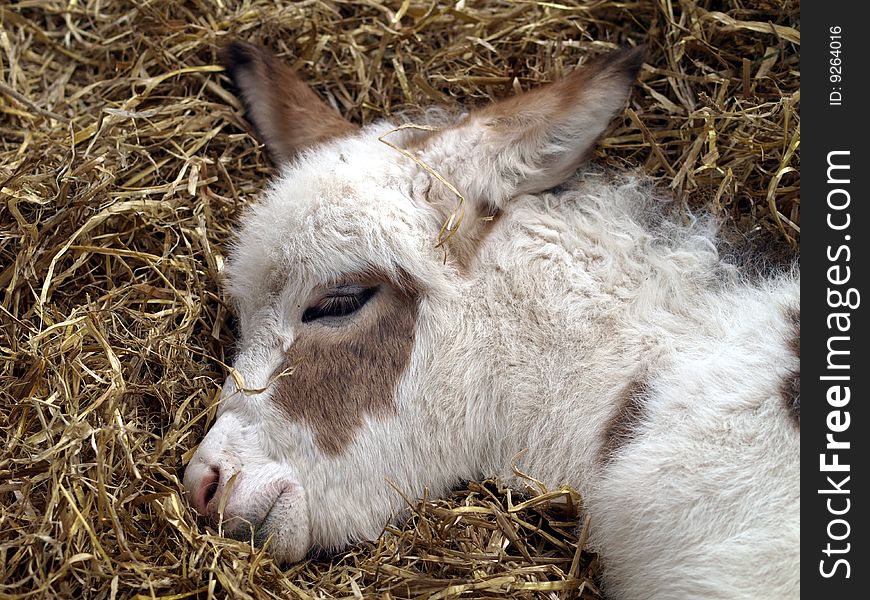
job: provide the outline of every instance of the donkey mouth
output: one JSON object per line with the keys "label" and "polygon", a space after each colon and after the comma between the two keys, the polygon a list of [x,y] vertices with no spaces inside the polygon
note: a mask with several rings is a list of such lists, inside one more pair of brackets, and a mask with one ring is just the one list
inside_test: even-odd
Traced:
{"label": "donkey mouth", "polygon": [[287,563],[296,562],[304,559],[311,545],[308,510],[305,492],[298,483],[288,480],[275,497],[269,509],[258,519],[250,522],[254,544],[258,547],[266,546],[268,551],[276,561]]}
{"label": "donkey mouth", "polygon": [[267,511],[255,520],[250,520],[250,527],[253,532],[253,542],[256,547],[262,547],[269,539],[273,532],[266,525],[285,491],[283,488],[275,497],[272,502]]}

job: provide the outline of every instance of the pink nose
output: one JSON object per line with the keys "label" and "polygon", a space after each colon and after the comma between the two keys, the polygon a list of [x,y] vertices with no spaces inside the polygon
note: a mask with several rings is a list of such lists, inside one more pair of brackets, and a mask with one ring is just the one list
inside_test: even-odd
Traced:
{"label": "pink nose", "polygon": [[185,473],[184,484],[190,499],[198,513],[202,515],[210,515],[216,511],[216,507],[210,505],[217,492],[220,482],[220,470],[218,466],[201,463],[189,465]]}

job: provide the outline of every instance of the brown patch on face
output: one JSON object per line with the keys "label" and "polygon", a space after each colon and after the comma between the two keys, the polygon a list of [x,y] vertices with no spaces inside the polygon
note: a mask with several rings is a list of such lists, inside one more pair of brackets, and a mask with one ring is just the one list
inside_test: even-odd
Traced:
{"label": "brown patch on face", "polygon": [[335,327],[315,322],[300,324],[298,335],[278,372],[292,368],[292,373],[282,377],[275,383],[273,398],[292,421],[303,423],[313,430],[316,445],[327,455],[338,456],[351,442],[355,433],[363,424],[365,416],[382,417],[396,413],[394,395],[398,381],[408,364],[413,346],[418,307],[419,291],[404,289],[371,278],[372,285],[380,285],[379,290],[366,305],[344,323]]}
{"label": "brown patch on face", "polygon": [[238,91],[247,111],[247,116],[254,126],[258,136],[266,145],[276,163],[288,162],[302,149],[352,132],[358,129],[320,99],[299,77],[293,69],[281,63],[269,52],[253,45],[234,41],[222,51],[221,60]]}
{"label": "brown patch on face", "polygon": [[618,399],[616,408],[603,432],[603,443],[599,453],[599,461],[602,465],[606,465],[622,447],[629,443],[634,436],[635,431],[644,418],[644,407],[650,391],[646,378],[638,378],[631,381],[623,390]]}
{"label": "brown patch on face", "polygon": [[[780,393],[786,408],[795,425],[800,429],[800,370],[798,369],[790,372],[784,379],[780,387]],[[789,309],[786,314],[791,329],[788,341],[788,348],[799,361],[800,357],[800,313],[799,309]]]}

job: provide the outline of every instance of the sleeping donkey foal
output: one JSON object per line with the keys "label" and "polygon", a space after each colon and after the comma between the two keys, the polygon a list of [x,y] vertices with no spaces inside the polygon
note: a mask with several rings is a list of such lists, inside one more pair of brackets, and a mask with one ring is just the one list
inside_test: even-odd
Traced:
{"label": "sleeping donkey foal", "polygon": [[716,253],[715,228],[708,219],[670,220],[648,184],[639,176],[577,171],[612,118],[621,111],[643,59],[639,50],[622,50],[592,61],[560,81],[448,121],[441,111],[430,131],[379,123],[361,129],[345,121],[269,53],[238,43],[226,49],[226,65],[258,133],[281,168],[280,174],[243,219],[226,270],[226,288],[241,321],[234,375],[224,384],[216,421],[187,467],[184,483],[198,512],[222,519],[226,534],[267,544],[274,558],[298,562],[311,548],[336,548],[375,536],[406,507],[401,495],[444,494],[461,480],[495,476],[520,486],[510,463],[522,451],[518,466],[552,486],[570,483],[582,492],[592,525],[592,543],[605,564],[603,587],[609,598],[797,598],[799,593],[799,281],[795,271],[750,282]]}

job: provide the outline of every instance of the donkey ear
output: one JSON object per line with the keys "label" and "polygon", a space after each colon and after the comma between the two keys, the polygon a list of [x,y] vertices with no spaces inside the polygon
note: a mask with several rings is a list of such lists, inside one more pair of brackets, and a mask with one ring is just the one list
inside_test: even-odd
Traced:
{"label": "donkey ear", "polygon": [[353,132],[356,128],[320,99],[310,87],[303,82],[292,68],[279,62],[269,51],[250,44],[236,41],[222,50],[221,59],[245,106],[248,119],[252,122],[259,138],[266,146],[276,163],[283,163],[292,159],[300,150],[318,143]]}
{"label": "donkey ear", "polygon": [[470,200],[483,200],[497,209],[516,195],[541,191],[565,181],[587,157],[613,117],[621,111],[643,61],[644,48],[619,50],[595,59],[559,81],[497,103],[471,114],[457,126],[433,135],[424,142],[422,158],[463,191]]}

